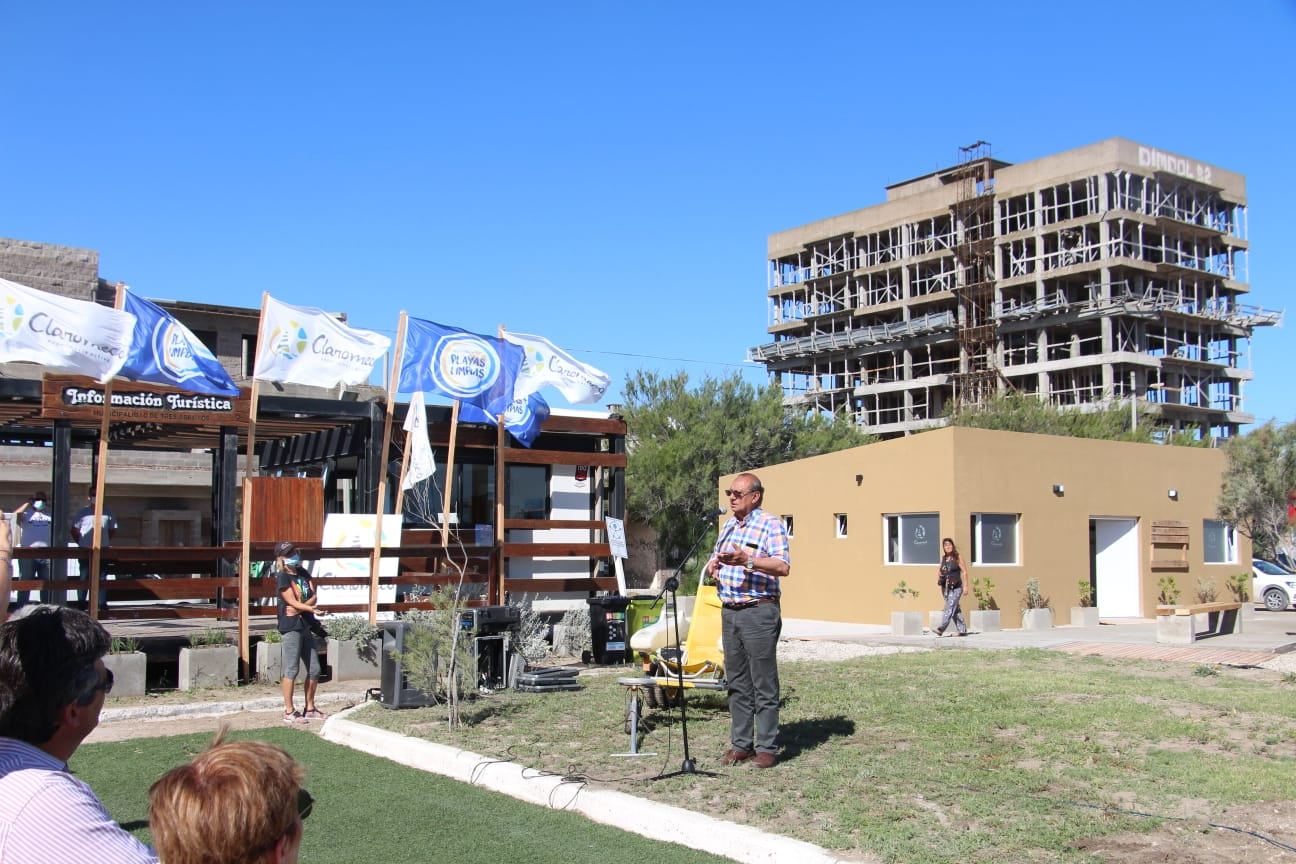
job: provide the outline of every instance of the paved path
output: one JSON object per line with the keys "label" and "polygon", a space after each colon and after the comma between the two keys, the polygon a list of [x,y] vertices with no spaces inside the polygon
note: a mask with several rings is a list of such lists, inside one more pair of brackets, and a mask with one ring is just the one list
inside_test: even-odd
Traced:
{"label": "paved path", "polygon": [[1224,648],[1207,646],[1186,646],[1150,645],[1075,641],[1053,646],[1053,650],[1079,655],[1096,655],[1115,658],[1180,662],[1208,665],[1222,665],[1240,667],[1257,667],[1275,657],[1275,652]]}

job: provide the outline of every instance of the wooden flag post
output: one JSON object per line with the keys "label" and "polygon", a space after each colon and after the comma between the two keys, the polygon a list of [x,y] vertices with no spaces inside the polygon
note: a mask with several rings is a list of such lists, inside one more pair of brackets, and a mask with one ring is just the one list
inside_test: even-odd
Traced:
{"label": "wooden flag post", "polygon": [[[371,553],[368,620],[370,624],[376,623],[380,575],[382,532],[386,503],[387,462],[394,418],[395,401],[407,324],[407,312],[401,311],[386,398],[386,411],[381,448],[379,479],[377,488],[376,519],[373,548]],[[400,514],[403,495],[404,465],[403,465],[398,494],[396,512]]]}

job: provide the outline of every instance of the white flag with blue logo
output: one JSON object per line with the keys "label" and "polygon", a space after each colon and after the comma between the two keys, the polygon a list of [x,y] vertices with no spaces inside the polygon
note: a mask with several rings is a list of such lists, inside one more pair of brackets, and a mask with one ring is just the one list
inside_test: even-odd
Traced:
{"label": "white flag with blue logo", "polygon": [[554,386],[572,404],[598,403],[610,383],[610,377],[599,369],[580,362],[545,338],[532,335],[505,332],[502,337],[522,348],[525,353],[523,365],[515,391],[515,396],[523,396],[537,391],[546,386]]}
{"label": "white flag with blue logo", "polygon": [[435,461],[430,442],[426,419],[426,411],[423,393],[416,390],[412,395],[403,428],[407,433],[406,445],[409,450],[409,457],[402,484],[402,490],[408,490],[435,474]]}
{"label": "white flag with blue logo", "polygon": [[[531,447],[541,431],[541,427],[550,414],[550,409],[546,401],[539,394],[533,393],[526,396],[519,396],[503,413],[505,429],[524,446]],[[461,422],[484,423],[494,425],[496,420],[494,415],[486,413],[474,405],[466,403],[461,405],[459,418]]]}
{"label": "white flag with blue logo", "polygon": [[127,360],[119,374],[132,380],[179,388],[191,392],[232,396],[239,396],[239,388],[209,348],[178,320],[155,304],[128,291],[125,295],[124,309],[136,317],[132,342]]}
{"label": "white flag with blue logo", "polygon": [[523,360],[522,349],[502,339],[484,336],[430,321],[408,317],[405,348],[397,391],[434,393],[475,405],[490,414],[504,413],[515,400],[514,388]]}
{"label": "white flag with blue logo", "polygon": [[0,362],[25,361],[94,378],[100,383],[105,383],[117,375],[127,358],[136,318],[131,313],[84,300],[79,300],[38,290],[0,278]]}
{"label": "white flag with blue logo", "polygon": [[385,355],[391,343],[390,338],[372,331],[350,328],[323,310],[286,304],[267,296],[259,331],[259,341],[253,377],[259,380],[329,387],[341,384],[353,385],[367,381],[377,360]]}

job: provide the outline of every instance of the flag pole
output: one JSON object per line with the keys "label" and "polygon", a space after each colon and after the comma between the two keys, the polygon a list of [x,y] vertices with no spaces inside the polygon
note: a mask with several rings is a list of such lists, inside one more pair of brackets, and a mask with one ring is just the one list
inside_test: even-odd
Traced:
{"label": "flag pole", "polygon": [[[249,613],[250,569],[250,536],[252,525],[252,502],[251,475],[256,471],[255,458],[256,425],[259,407],[260,382],[255,376],[256,357],[254,359],[253,379],[251,384],[249,417],[244,472],[242,484],[241,547],[239,574],[239,598],[238,623],[240,662],[245,673],[250,673]],[[263,292],[257,340],[257,351],[258,355],[265,349],[263,332],[269,292]]]}
{"label": "flag pole", "polygon": [[[504,460],[504,451],[506,440],[505,415],[501,413],[496,415],[496,426],[497,432],[495,462],[496,466],[495,523],[494,539],[497,577],[493,586],[489,586],[488,592],[489,602],[493,605],[503,605],[504,564],[503,547],[505,536],[504,524],[506,484],[506,466]],[[505,338],[505,327],[501,322],[498,326],[497,336],[503,342]]]}
{"label": "flag pole", "polygon": [[446,480],[443,492],[443,507],[441,515],[441,542],[443,549],[443,553],[448,559],[449,539],[449,522],[452,500],[453,480],[455,461],[457,430],[459,422],[460,408],[460,401],[456,398],[452,404],[452,411],[449,435],[446,468]]}
{"label": "flag pole", "polygon": [[[394,417],[395,403],[407,323],[407,312],[401,311],[386,397],[386,410],[380,454],[373,549],[371,553],[368,620],[371,625],[376,622],[379,586],[379,574],[381,559],[382,532],[385,510],[387,464]],[[401,512],[400,502],[403,498],[403,467],[396,508],[397,515]]]}
{"label": "flag pole", "polygon": [[[111,412],[112,382],[111,377],[104,385],[104,402],[97,446],[95,486],[95,499],[93,516],[92,543],[89,569],[88,612],[93,619],[99,620],[100,577],[103,533],[102,524]],[[115,288],[114,309],[121,311],[124,304],[124,283],[118,281]]]}

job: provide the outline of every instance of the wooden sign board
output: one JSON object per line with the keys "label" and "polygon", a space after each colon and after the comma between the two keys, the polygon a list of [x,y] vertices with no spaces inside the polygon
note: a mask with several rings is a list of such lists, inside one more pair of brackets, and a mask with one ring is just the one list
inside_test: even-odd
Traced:
{"label": "wooden sign board", "polygon": [[[247,426],[250,411],[250,393],[244,388],[237,397],[193,393],[172,388],[121,380],[112,382],[110,422],[135,422],[180,425]],[[85,376],[46,374],[43,379],[41,416],[46,419],[76,419],[102,421],[105,386]]]}
{"label": "wooden sign board", "polygon": [[1152,571],[1168,571],[1187,572],[1190,568],[1187,556],[1189,541],[1189,529],[1186,523],[1178,521],[1164,520],[1151,522],[1151,559],[1149,563]]}
{"label": "wooden sign board", "polygon": [[1151,543],[1156,544],[1163,544],[1184,545],[1188,543],[1189,530],[1187,524],[1179,521],[1151,521]]}

